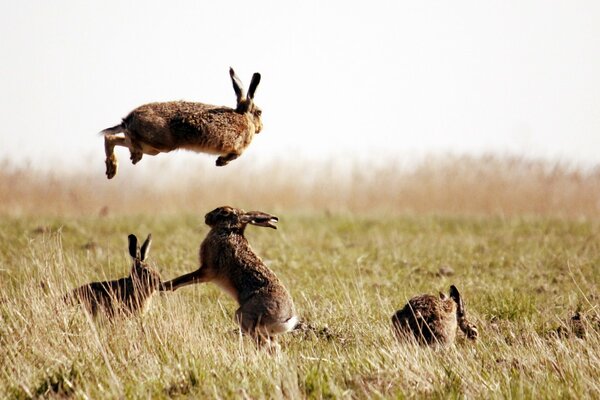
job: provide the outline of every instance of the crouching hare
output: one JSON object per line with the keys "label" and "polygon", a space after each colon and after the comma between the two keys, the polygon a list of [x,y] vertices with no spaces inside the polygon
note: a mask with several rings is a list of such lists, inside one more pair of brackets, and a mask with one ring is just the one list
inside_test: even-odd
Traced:
{"label": "crouching hare", "polygon": [[[106,129],[101,132],[105,139],[106,167],[107,178],[111,179],[117,174],[118,164],[114,151],[115,146],[129,147],[131,160],[134,165],[141,160],[143,154],[154,155],[180,149],[219,155],[216,161],[216,166],[222,166],[239,157],[252,140],[255,133],[259,133],[262,128],[261,111],[254,103],[254,94],[261,78],[259,72],[253,75],[247,95],[244,95],[243,85],[231,67],[230,75],[237,98],[237,103],[235,108],[193,102],[177,101],[145,104],[133,110],[123,119],[121,124]],[[117,135],[122,132],[124,136]]]}
{"label": "crouching hare", "polygon": [[128,235],[129,244],[129,253],[133,261],[130,276],[112,281],[94,282],[81,286],[64,297],[69,304],[82,304],[91,315],[96,317],[99,311],[104,312],[109,318],[119,315],[131,315],[143,312],[148,308],[151,297],[161,287],[161,278],[158,272],[149,266],[146,262],[151,243],[151,234],[147,238],[140,249],[136,236],[132,234]]}
{"label": "crouching hare", "polygon": [[465,307],[459,292],[456,287],[452,285],[448,296],[442,293],[438,297],[426,294],[414,297],[400,310],[395,313],[392,318],[392,323],[396,334],[399,339],[414,336],[419,343],[429,345],[450,345],[455,341],[457,326],[462,330],[468,339],[476,340],[478,336],[477,327],[467,320]]}
{"label": "crouching hare", "polygon": [[275,274],[253,250],[244,235],[245,228],[249,224],[276,229],[277,217],[258,211],[248,212],[224,205],[205,215],[205,223],[212,228],[200,246],[200,269],[164,283],[164,290],[174,290],[187,285],[206,282],[213,282],[235,299],[240,304],[235,316],[243,332],[251,336],[258,346],[276,344],[275,335],[291,331],[298,322],[291,296]]}

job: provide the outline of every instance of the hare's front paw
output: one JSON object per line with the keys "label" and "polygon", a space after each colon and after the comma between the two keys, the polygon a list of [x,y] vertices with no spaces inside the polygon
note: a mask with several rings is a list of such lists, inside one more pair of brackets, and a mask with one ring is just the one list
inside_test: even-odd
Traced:
{"label": "hare's front paw", "polygon": [[130,159],[132,163],[133,164],[135,165],[137,163],[142,159],[143,155],[144,154],[140,151],[131,151],[130,154]]}
{"label": "hare's front paw", "polygon": [[479,334],[477,328],[474,324],[468,324],[467,329],[466,327],[465,333],[468,339],[473,340],[477,340],[479,336]]}
{"label": "hare's front paw", "polygon": [[225,157],[222,156],[218,157],[215,164],[217,165],[215,166],[224,166],[228,164],[229,162],[229,160]]}
{"label": "hare's front paw", "polygon": [[236,152],[232,152],[225,155],[223,155],[217,158],[216,163],[217,166],[222,166],[226,165],[231,161],[237,159],[240,155],[241,154]]}

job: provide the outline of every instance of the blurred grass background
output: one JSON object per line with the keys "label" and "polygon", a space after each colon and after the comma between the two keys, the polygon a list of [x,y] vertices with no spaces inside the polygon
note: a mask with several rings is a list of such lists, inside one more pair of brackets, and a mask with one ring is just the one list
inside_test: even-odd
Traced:
{"label": "blurred grass background", "polygon": [[310,162],[287,160],[250,164],[238,161],[220,169],[202,159],[175,167],[171,164],[132,165],[121,155],[120,173],[112,180],[107,180],[98,168],[54,171],[50,170],[39,171],[26,167],[16,167],[5,161],[0,171],[0,215],[97,215],[143,213],[205,212],[218,206],[227,204],[250,209],[302,211],[327,211],[333,213],[361,213],[492,215],[531,215],[573,218],[584,217],[597,218],[600,214],[600,168],[570,166],[565,163],[510,157],[487,156],[475,157],[463,156],[429,157],[410,164],[388,158],[375,163],[357,160]]}

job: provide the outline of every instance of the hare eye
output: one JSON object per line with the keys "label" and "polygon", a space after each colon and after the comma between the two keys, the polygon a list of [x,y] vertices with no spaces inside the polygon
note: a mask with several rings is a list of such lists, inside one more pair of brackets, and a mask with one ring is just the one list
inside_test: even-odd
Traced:
{"label": "hare eye", "polygon": [[257,116],[261,116],[262,115],[262,111],[261,110],[257,110],[256,113]]}

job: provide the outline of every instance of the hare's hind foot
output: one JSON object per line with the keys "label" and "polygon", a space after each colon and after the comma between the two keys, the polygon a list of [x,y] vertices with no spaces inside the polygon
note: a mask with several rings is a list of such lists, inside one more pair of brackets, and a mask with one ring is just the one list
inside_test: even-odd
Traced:
{"label": "hare's hind foot", "polygon": [[224,156],[219,156],[216,161],[216,166],[224,166],[228,164],[229,162],[234,160],[240,156],[240,154],[236,153],[230,153]]}
{"label": "hare's hind foot", "polygon": [[114,154],[111,154],[113,155],[107,157],[105,162],[106,164],[106,175],[108,179],[112,179],[117,173],[118,169],[118,162]]}
{"label": "hare's hind foot", "polygon": [[118,167],[118,163],[114,151],[114,146],[122,146],[127,147],[126,139],[121,136],[114,135],[108,134],[110,135],[105,136],[105,143],[106,165],[106,174],[108,179],[112,179],[117,173]]}
{"label": "hare's hind foot", "polygon": [[265,350],[266,351],[271,355],[278,356],[281,354],[281,346],[277,341],[275,337],[268,337],[264,342],[260,348]]}
{"label": "hare's hind foot", "polygon": [[277,340],[275,336],[266,335],[257,331],[253,333],[248,333],[248,334],[256,346],[257,349],[264,351],[272,355],[280,355],[281,347]]}

